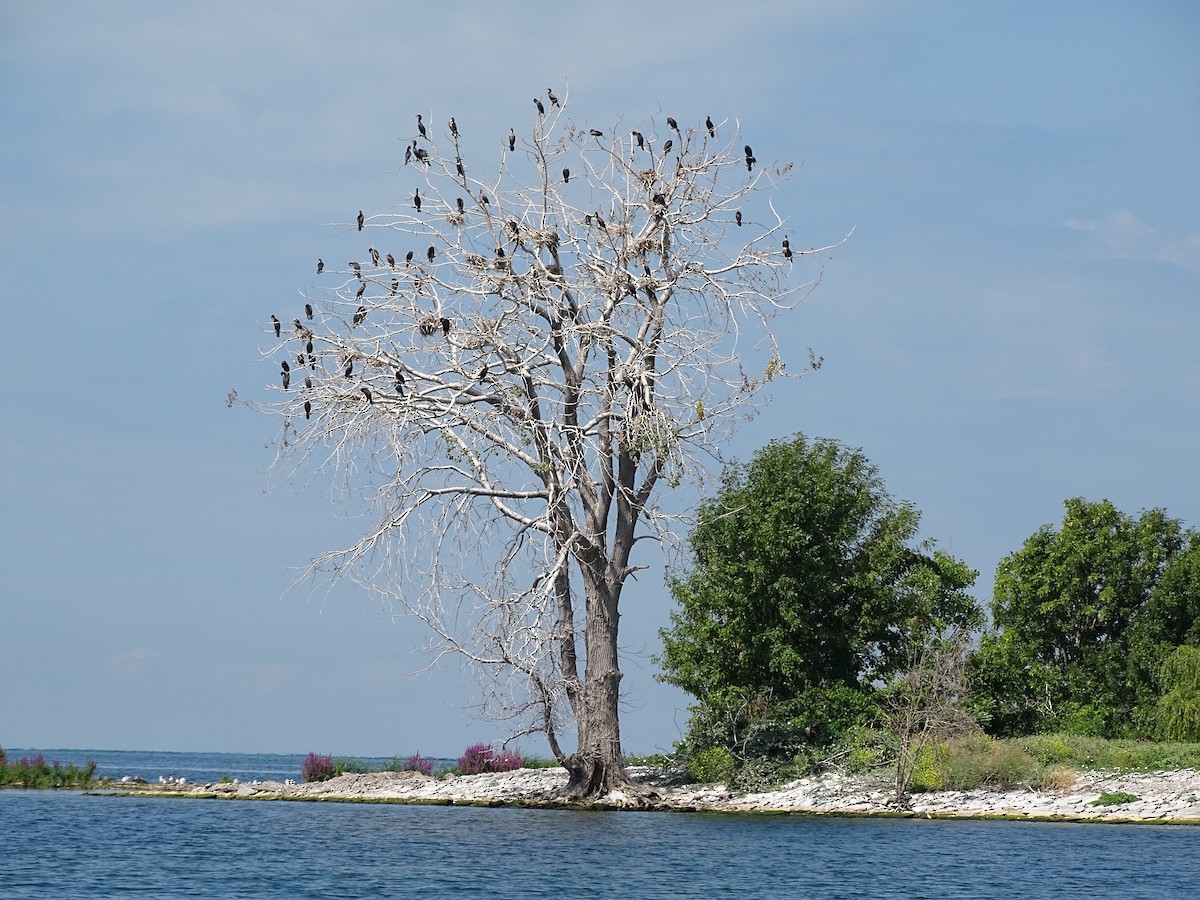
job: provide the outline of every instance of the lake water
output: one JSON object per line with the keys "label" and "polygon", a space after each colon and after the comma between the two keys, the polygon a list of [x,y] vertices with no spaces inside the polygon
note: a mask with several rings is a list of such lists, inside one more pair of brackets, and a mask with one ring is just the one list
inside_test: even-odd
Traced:
{"label": "lake water", "polygon": [[[525,809],[169,799],[85,795],[77,792],[0,791],[0,898],[213,897],[250,898],[357,897],[754,898],[839,897],[1195,897],[1200,879],[1200,827],[1096,825],[665,813],[583,812]],[[185,757],[222,757],[226,754],[177,754],[164,761],[174,775],[196,780]],[[214,770],[235,765],[232,759],[192,759]],[[120,773],[157,775],[150,769]],[[245,772],[261,778],[273,772]]]}

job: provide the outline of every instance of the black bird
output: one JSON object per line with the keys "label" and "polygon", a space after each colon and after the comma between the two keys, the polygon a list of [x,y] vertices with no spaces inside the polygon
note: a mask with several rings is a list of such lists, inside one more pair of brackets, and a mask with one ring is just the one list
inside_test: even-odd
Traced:
{"label": "black bird", "polygon": [[271,317],[273,324],[275,333],[278,338],[281,334],[281,323],[274,314]]}
{"label": "black bird", "polygon": [[465,177],[465,171],[461,157],[456,158],[456,168],[457,174],[461,177]]}
{"label": "black bird", "polygon": [[414,151],[414,155],[417,160],[423,162],[427,160],[428,156],[428,152],[423,148],[417,147]]}
{"label": "black bird", "polygon": [[535,97],[533,102],[535,103],[536,108],[539,115],[544,115],[545,111],[543,105],[539,99]]}
{"label": "black bird", "polygon": [[603,132],[599,130],[595,129],[591,129],[589,133],[592,136],[598,138],[603,137]]}
{"label": "black bird", "polygon": [[678,125],[675,119],[671,117],[667,117],[666,121],[669,127],[679,133]]}
{"label": "black bird", "polygon": [[402,370],[397,369],[395,373],[395,381],[394,381],[396,392],[401,395],[403,394],[405,381]]}
{"label": "black bird", "polygon": [[385,258],[389,266],[394,269],[396,266],[395,260],[391,252],[386,254]]}
{"label": "black bird", "polygon": [[461,215],[464,211],[464,201],[460,196],[456,201],[457,210]]}
{"label": "black bird", "polygon": [[451,117],[449,121],[449,129],[452,137],[457,138],[459,135],[458,129],[454,117]]}
{"label": "black bird", "polygon": [[514,130],[510,128],[508,139],[508,143],[510,152],[515,151],[516,136]]}
{"label": "black bird", "polygon": [[281,368],[284,373],[290,371],[290,367],[287,361],[285,360],[281,362]]}
{"label": "black bird", "polygon": [[793,255],[789,242],[786,235],[782,242],[782,246],[784,255],[786,259],[791,259]]}
{"label": "black bird", "polygon": [[353,358],[347,361],[346,366],[344,370],[344,377],[348,378],[352,377],[353,371]]}
{"label": "black bird", "polygon": [[547,92],[549,100],[551,101],[552,105],[556,107],[560,106],[559,100],[553,93],[551,88],[547,88]]}
{"label": "black bird", "polygon": [[314,312],[311,304],[307,303],[306,302],[305,307],[306,318],[309,320],[313,320]]}
{"label": "black bird", "polygon": [[355,327],[361,324],[364,320],[367,314],[367,308],[364,306],[359,306],[352,320],[352,327]]}
{"label": "black bird", "polygon": [[348,262],[348,264],[353,270],[358,278],[361,279],[361,267],[359,263],[355,261]]}
{"label": "black bird", "polygon": [[570,177],[570,172],[569,168],[564,168],[562,172],[564,181],[564,183],[569,183]]}
{"label": "black bird", "polygon": [[306,344],[306,353],[310,355],[313,353],[313,344],[311,340],[308,340]]}
{"label": "black bird", "polygon": [[408,251],[406,255],[406,265],[410,265],[412,261],[414,253],[413,251]]}
{"label": "black bird", "polygon": [[741,211],[737,211],[735,215],[735,219],[737,226],[741,227],[743,223],[743,216]]}
{"label": "black bird", "polygon": [[481,369],[477,376],[477,380],[482,380],[486,378],[489,372],[489,367],[486,361],[483,364]]}
{"label": "black bird", "polygon": [[391,283],[391,287],[390,292],[394,295],[398,293],[399,283],[398,279],[393,279]]}
{"label": "black bird", "polygon": [[441,327],[444,335],[448,336],[451,330],[452,324],[450,319],[443,316],[440,320]]}
{"label": "black bird", "polygon": [[373,404],[373,399],[371,391],[366,386],[360,387],[360,392],[364,395],[367,400],[368,404]]}
{"label": "black bird", "polygon": [[311,418],[311,401],[306,400],[304,404],[305,418],[307,420]]}
{"label": "black bird", "polygon": [[749,145],[745,145],[744,149],[745,155],[745,159],[748,171],[752,171],[753,166],[757,161],[753,154],[752,149]]}
{"label": "black bird", "polygon": [[411,145],[406,145],[405,155],[405,159],[404,164],[407,165],[411,162],[412,154],[412,149],[413,149]]}
{"label": "black bird", "polygon": [[598,210],[595,214],[595,220],[597,224],[602,230],[606,230],[606,225]]}
{"label": "black bird", "polygon": [[419,134],[423,138],[427,137],[426,127],[423,123],[421,114],[417,114],[417,126]]}
{"label": "black bird", "polygon": [[413,202],[415,207],[418,212],[421,212],[422,201],[419,195],[419,190],[414,192]]}
{"label": "black bird", "polygon": [[305,384],[306,388],[311,389],[313,385],[313,381],[311,375],[305,375]]}
{"label": "black bird", "polygon": [[322,259],[318,259],[316,271],[318,275],[322,273],[324,268],[324,264]]}
{"label": "black bird", "polygon": [[644,137],[642,133],[636,130],[632,132],[633,137],[636,139],[639,149],[644,149]]}
{"label": "black bird", "polygon": [[367,286],[364,280],[360,285],[356,294],[356,299],[362,297]]}
{"label": "black bird", "polygon": [[503,247],[497,247],[496,252],[497,256],[501,259],[505,258],[506,252]]}
{"label": "black bird", "polygon": [[715,127],[709,115],[706,119],[705,123],[710,136],[710,138],[715,138]]}
{"label": "black bird", "polygon": [[369,248],[369,253],[372,259],[373,265],[377,267],[380,265],[380,255],[378,251],[374,248]]}
{"label": "black bird", "polygon": [[297,366],[300,367],[304,366],[305,357],[304,353],[299,353],[297,356]]}
{"label": "black bird", "polygon": [[302,324],[298,318],[293,320],[293,321],[297,335],[303,335],[305,330]]}
{"label": "black bird", "polygon": [[480,204],[489,204],[490,200],[486,194],[480,193]]}
{"label": "black bird", "polygon": [[357,230],[359,231],[363,230],[365,218],[362,210],[360,210],[357,217]]}
{"label": "black bird", "polygon": [[667,205],[666,204],[666,199],[664,194],[660,193],[655,193],[652,198],[652,201],[656,204],[663,206]]}
{"label": "black bird", "polygon": [[434,259],[436,254],[435,247],[431,245],[427,251],[427,259],[431,264]]}
{"label": "black bird", "polygon": [[664,155],[670,152],[673,146],[673,141],[669,139],[664,143],[662,151]]}
{"label": "black bird", "polygon": [[283,390],[287,391],[290,386],[290,373],[288,369],[284,368],[281,372],[282,384]]}

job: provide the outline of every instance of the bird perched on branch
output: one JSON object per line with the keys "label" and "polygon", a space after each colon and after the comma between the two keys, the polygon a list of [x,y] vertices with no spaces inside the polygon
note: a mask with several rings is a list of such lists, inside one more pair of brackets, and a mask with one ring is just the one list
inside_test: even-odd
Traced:
{"label": "bird perched on branch", "polygon": [[743,223],[743,215],[741,211],[737,211],[735,215],[735,220],[738,227],[741,227]]}
{"label": "bird perched on branch", "polygon": [[464,213],[465,206],[463,198],[459,197],[460,198],[456,198],[456,206],[459,213],[462,214]]}
{"label": "bird perched on branch", "polygon": [[314,313],[312,305],[309,303],[305,303],[305,310],[307,320],[312,320]]}
{"label": "bird perched on branch", "polygon": [[422,201],[419,194],[419,189],[414,192],[413,203],[417,211],[420,212],[422,205]]}
{"label": "bird perched on branch", "polygon": [[311,411],[312,407],[310,401],[306,400],[304,404],[304,409],[306,421],[311,418]]}
{"label": "bird perched on branch", "polygon": [[715,138],[715,127],[713,122],[710,116],[707,116],[706,119],[705,124],[711,138]]}
{"label": "bird perched on branch", "polygon": [[373,397],[371,391],[366,386],[360,387],[360,391],[364,396],[369,404],[373,404]]}
{"label": "bird perched on branch", "polygon": [[548,97],[551,102],[553,106],[557,107],[561,106],[558,99],[553,92],[551,88],[547,88]]}
{"label": "bird perched on branch", "polygon": [[592,128],[589,132],[591,136],[598,138],[603,137],[603,132],[597,129]]}
{"label": "bird perched on branch", "polygon": [[361,324],[364,320],[368,311],[365,306],[359,306],[352,320],[352,327],[355,327]]}
{"label": "bird perched on branch", "polygon": [[377,267],[380,265],[380,255],[378,251],[374,248],[369,248],[369,253],[371,257],[373,265]]}
{"label": "bird perched on branch", "polygon": [[793,255],[793,251],[791,250],[788,238],[787,239],[786,235],[782,242],[783,253],[786,258],[790,260]]}
{"label": "bird perched on branch", "polygon": [[276,337],[280,337],[281,333],[281,323],[276,316],[272,314],[271,318],[276,336]]}
{"label": "bird perched on branch", "polygon": [[454,117],[449,118],[449,129],[451,134],[453,138],[458,138],[459,134],[456,122]]}
{"label": "bird perched on branch", "polygon": [[366,289],[366,285],[365,281],[361,282],[356,294],[356,299],[362,297]]}
{"label": "bird perched on branch", "polygon": [[565,167],[562,171],[564,183],[569,183],[570,177],[570,169]]}
{"label": "bird perched on branch", "polygon": [[359,210],[357,217],[357,230],[362,231],[364,227],[365,218],[364,214],[362,210]]}
{"label": "bird perched on branch", "polygon": [[748,171],[752,171],[754,165],[757,161],[753,154],[752,148],[748,145],[745,145],[744,149],[745,155],[745,159]]}
{"label": "bird perched on branch", "polygon": [[324,269],[324,265],[323,260],[319,258],[316,269],[316,274],[321,274]]}
{"label": "bird perched on branch", "polygon": [[673,146],[673,140],[669,139],[664,143],[662,150],[663,154],[669,153]]}
{"label": "bird perched on branch", "polygon": [[673,130],[678,134],[679,130],[677,122],[673,117],[668,116],[666,120],[669,127]]}
{"label": "bird perched on branch", "polygon": [[510,128],[508,139],[508,144],[510,152],[515,151],[516,137],[514,130]]}
{"label": "bird perched on branch", "polygon": [[359,263],[355,261],[350,261],[348,264],[350,268],[354,271],[356,276],[361,280],[362,277],[361,272],[361,267]]}
{"label": "bird perched on branch", "polygon": [[450,319],[443,316],[440,321],[442,331],[445,336],[449,335],[452,327],[452,323]]}
{"label": "bird perched on branch", "polygon": [[388,252],[385,257],[385,258],[390,268],[395,268],[396,266],[395,260],[392,253]]}
{"label": "bird perched on branch", "polygon": [[422,138],[427,138],[427,133],[426,128],[422,120],[422,114],[416,114],[418,132]]}
{"label": "bird perched on branch", "polygon": [[427,259],[431,264],[434,259],[436,254],[435,247],[431,245],[427,251]]}
{"label": "bird perched on branch", "polygon": [[533,101],[539,115],[544,115],[545,111],[543,105],[539,99],[535,97]]}
{"label": "bird perched on branch", "polygon": [[641,132],[634,130],[636,131],[632,131],[632,135],[635,139],[637,143],[639,149],[644,149],[645,145],[644,138],[643,134]]}
{"label": "bird perched on branch", "polygon": [[404,165],[408,165],[411,161],[412,157],[413,147],[410,145],[406,145]]}

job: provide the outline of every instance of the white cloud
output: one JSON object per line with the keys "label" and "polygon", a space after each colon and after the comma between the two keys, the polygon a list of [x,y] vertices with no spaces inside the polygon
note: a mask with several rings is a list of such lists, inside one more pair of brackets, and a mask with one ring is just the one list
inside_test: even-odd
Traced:
{"label": "white cloud", "polygon": [[1200,271],[1200,234],[1191,234],[1180,239],[1170,240],[1159,237],[1154,228],[1127,210],[1120,210],[1100,219],[1068,218],[1060,224],[1066,229],[1091,234],[1108,248],[1115,259],[1167,262],[1194,271]]}

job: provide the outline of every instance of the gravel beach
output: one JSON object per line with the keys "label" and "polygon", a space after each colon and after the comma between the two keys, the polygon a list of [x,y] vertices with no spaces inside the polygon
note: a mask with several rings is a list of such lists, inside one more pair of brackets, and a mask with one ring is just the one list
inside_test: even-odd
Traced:
{"label": "gravel beach", "polygon": [[[899,804],[887,783],[878,779],[830,773],[799,779],[768,792],[737,794],[718,784],[677,786],[661,783],[660,772],[636,767],[629,771],[642,790],[635,792],[615,792],[589,806],[619,809],[855,815],[901,815],[931,817],[995,817],[1038,820],[1146,821],[1200,824],[1200,772],[1194,769],[1149,773],[1083,772],[1069,789],[1044,793],[1022,788],[913,793],[907,804]],[[416,772],[386,772],[342,775],[324,782],[294,784],[275,782],[119,786],[131,793],[233,799],[549,806],[565,805],[557,793],[567,784],[564,769],[543,768],[435,779]],[[1137,799],[1110,805],[1095,805],[1101,794],[1128,793]]]}

